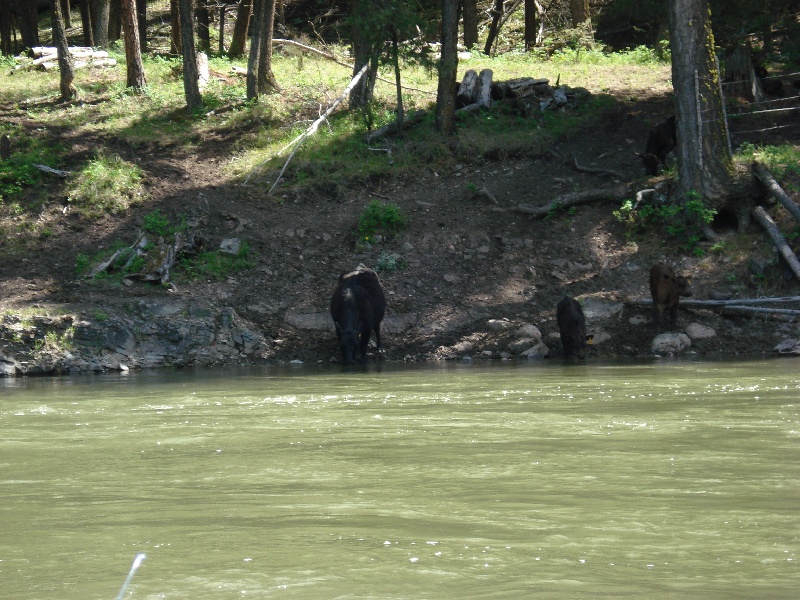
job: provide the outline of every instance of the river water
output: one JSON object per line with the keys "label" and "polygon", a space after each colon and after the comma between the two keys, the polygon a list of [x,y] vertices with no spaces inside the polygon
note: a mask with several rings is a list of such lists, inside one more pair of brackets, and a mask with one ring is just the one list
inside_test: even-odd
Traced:
{"label": "river water", "polygon": [[0,599],[115,599],[137,553],[147,554],[123,597],[136,599],[341,598],[408,599],[441,598],[800,598],[800,359],[749,362],[546,363],[502,365],[386,365],[344,370],[339,366],[147,373],[0,381]]}

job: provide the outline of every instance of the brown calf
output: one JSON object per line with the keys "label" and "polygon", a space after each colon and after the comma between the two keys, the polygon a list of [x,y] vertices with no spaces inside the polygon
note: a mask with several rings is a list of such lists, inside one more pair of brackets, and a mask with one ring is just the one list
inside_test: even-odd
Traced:
{"label": "brown calf", "polygon": [[672,326],[676,326],[677,318],[677,310],[680,296],[692,296],[690,284],[686,277],[676,274],[671,267],[663,263],[658,263],[651,268],[649,281],[653,304],[653,321],[659,329],[666,311]]}

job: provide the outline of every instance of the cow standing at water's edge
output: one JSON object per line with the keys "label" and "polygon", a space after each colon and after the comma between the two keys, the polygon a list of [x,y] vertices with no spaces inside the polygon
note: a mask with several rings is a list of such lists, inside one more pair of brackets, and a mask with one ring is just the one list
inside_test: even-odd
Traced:
{"label": "cow standing at water's edge", "polygon": [[383,289],[376,273],[362,264],[354,271],[342,273],[339,278],[337,287],[330,301],[330,312],[334,322],[342,358],[346,364],[352,364],[359,353],[361,362],[366,362],[368,345],[373,331],[375,332],[377,350],[381,352],[380,324],[384,316],[386,304]]}

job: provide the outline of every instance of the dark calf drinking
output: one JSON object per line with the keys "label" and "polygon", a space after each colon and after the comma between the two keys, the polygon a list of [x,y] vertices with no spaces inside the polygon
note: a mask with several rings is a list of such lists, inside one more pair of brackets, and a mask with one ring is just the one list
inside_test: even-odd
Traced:
{"label": "dark calf drinking", "polygon": [[656,125],[653,130],[649,133],[645,153],[639,155],[645,167],[647,175],[658,175],[659,164],[666,165],[666,156],[677,146],[676,123],[674,115]]}
{"label": "dark calf drinking", "polygon": [[565,296],[557,306],[557,319],[562,346],[563,355],[566,358],[574,355],[581,359],[585,358],[587,338],[586,332],[585,319],[581,306],[575,299]]}
{"label": "dark calf drinking", "polygon": [[367,358],[367,351],[372,331],[375,332],[377,348],[380,353],[381,348],[380,325],[385,313],[385,298],[382,287],[376,273],[361,264],[356,270],[341,274],[337,286],[330,303],[330,312],[334,321],[342,357],[346,364],[354,363],[359,353],[361,362],[365,362]]}
{"label": "dark calf drinking", "polygon": [[689,280],[681,275],[676,275],[673,269],[664,263],[658,263],[651,268],[649,281],[653,304],[653,321],[659,329],[666,311],[671,325],[675,326],[677,322],[677,312],[680,296],[692,296]]}

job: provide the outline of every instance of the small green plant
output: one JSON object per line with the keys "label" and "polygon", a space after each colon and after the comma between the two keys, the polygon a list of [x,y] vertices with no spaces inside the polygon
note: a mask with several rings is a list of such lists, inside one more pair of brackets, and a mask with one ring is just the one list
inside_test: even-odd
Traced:
{"label": "small green plant", "polygon": [[103,322],[108,321],[109,317],[108,313],[100,309],[96,309],[92,311],[92,315],[95,320],[99,322]]}
{"label": "small green plant", "polygon": [[90,267],[91,263],[89,256],[85,254],[81,253],[76,256],[75,272],[79,275],[83,275],[87,273]]}
{"label": "small green plant", "polygon": [[175,228],[171,226],[169,220],[157,209],[144,216],[143,223],[143,229],[147,232],[159,236],[166,237],[175,233]]}
{"label": "small green plant", "polygon": [[47,354],[54,353],[60,353],[73,349],[73,339],[75,331],[74,327],[70,327],[61,334],[55,331],[50,331],[46,332],[44,338],[35,340],[34,343],[33,353],[35,357],[41,357]]}
{"label": "small green plant", "polygon": [[388,238],[391,238],[401,231],[405,225],[405,218],[397,205],[392,203],[382,203],[374,199],[364,210],[359,219],[357,230],[357,237],[358,241],[364,241],[371,244],[377,235],[382,235]]}
{"label": "small green plant", "polygon": [[649,204],[635,205],[632,199],[626,199],[618,210],[613,212],[614,216],[625,225],[628,235],[642,234],[651,229],[662,229],[679,242],[681,248],[686,252],[701,256],[705,254],[705,250],[697,244],[703,239],[705,226],[711,223],[716,213],[715,209],[706,207],[698,193],[690,191],[685,202],[681,204],[663,204],[657,205]]}
{"label": "small green plant", "polygon": [[71,177],[68,189],[68,199],[71,205],[87,216],[97,217],[106,213],[119,214],[124,213],[130,205],[144,199],[143,176],[142,170],[136,165],[125,161],[118,156],[109,156],[101,151],[86,166]]}
{"label": "small green plant", "polygon": [[378,272],[391,272],[404,269],[408,263],[397,254],[390,253],[383,251],[375,265],[375,270]]}

